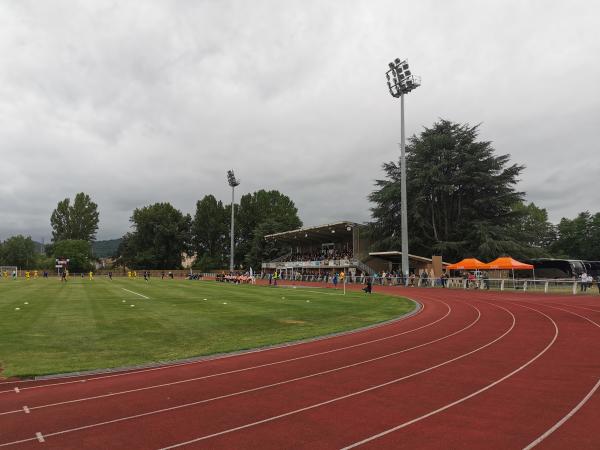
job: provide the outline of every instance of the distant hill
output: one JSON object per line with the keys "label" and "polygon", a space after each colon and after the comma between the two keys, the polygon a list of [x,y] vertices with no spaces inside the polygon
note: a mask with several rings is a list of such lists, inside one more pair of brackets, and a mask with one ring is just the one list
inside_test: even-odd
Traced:
{"label": "distant hill", "polygon": [[114,239],[110,240],[95,241],[92,244],[93,255],[98,258],[104,258],[114,256],[116,253],[119,245],[122,239]]}

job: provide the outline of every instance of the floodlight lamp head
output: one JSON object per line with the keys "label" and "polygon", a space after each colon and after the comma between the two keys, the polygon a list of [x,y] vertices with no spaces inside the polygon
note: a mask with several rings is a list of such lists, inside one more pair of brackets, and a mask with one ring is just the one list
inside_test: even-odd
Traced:
{"label": "floodlight lamp head", "polygon": [[239,185],[240,183],[240,181],[235,178],[234,171],[232,170],[228,170],[227,173],[227,177],[229,185],[230,186],[233,188]]}
{"label": "floodlight lamp head", "polygon": [[[386,73],[388,88],[392,96],[396,98],[408,93],[420,85],[420,78],[413,75],[409,68],[408,61],[406,60],[400,60],[400,58],[396,58],[393,63],[388,64],[390,68]],[[390,71],[393,78],[390,82]]]}

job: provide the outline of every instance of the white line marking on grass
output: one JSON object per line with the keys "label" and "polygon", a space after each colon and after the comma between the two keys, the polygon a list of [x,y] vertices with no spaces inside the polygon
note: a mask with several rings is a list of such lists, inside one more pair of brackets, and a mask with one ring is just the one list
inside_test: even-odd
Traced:
{"label": "white line marking on grass", "polygon": [[[321,294],[328,295],[339,296],[343,296],[343,294],[341,293],[335,292],[337,293],[326,292],[311,290],[304,290],[301,292],[309,292]],[[327,288],[322,288],[325,289]]]}
{"label": "white line marking on grass", "polygon": [[27,406],[23,406],[23,411],[27,414],[31,413],[30,412],[29,408]]}
{"label": "white line marking on grass", "polygon": [[[115,419],[97,423],[50,433],[46,433],[46,437],[55,436],[121,422],[198,405],[262,390],[273,387],[338,371],[388,357],[422,347],[438,341],[443,340],[464,331],[472,326],[479,321],[481,314],[477,308],[473,307],[478,313],[478,317],[474,321],[462,329],[441,338],[387,355],[329,370],[287,380],[271,384],[197,401],[161,409]],[[514,315],[507,310],[514,320],[511,327],[502,335],[489,343],[475,350],[453,359],[424,370],[411,374],[399,379],[376,386],[342,397],[328,401],[318,405],[313,405],[309,407],[259,422],[255,423],[256,424],[272,420],[281,417],[336,401],[340,399],[353,396],[380,387],[427,372],[473,353],[492,344],[506,335],[514,328],[516,321]],[[14,445],[30,441],[35,439],[24,439],[0,444],[0,447]],[[228,432],[255,425],[251,424],[227,431],[216,434],[224,434]],[[209,437],[204,437],[188,442],[195,442],[198,440],[206,439]],[[169,448],[173,448],[187,443],[182,443]]]}
{"label": "white line marking on grass", "polygon": [[549,436],[561,426],[577,412],[592,396],[600,386],[600,378],[595,385],[587,394],[572,410],[553,426],[523,449],[524,450],[529,450],[536,446]]}
{"label": "white line marking on grass", "polygon": [[[243,372],[300,360],[331,353],[351,348],[359,347],[367,344],[377,342],[401,335],[410,333],[429,326],[436,322],[433,322],[424,326],[395,335],[340,348],[274,362],[238,369],[171,382],[147,386],[139,388],[77,399],[30,407],[31,410],[41,409],[92,400],[137,392],[202,380],[213,378],[220,376]],[[301,379],[339,370],[374,361],[406,352],[446,339],[467,329],[477,323],[481,316],[480,311],[475,307],[468,305],[477,311],[478,315],[474,322],[462,329],[432,341],[385,355],[371,359],[360,361],[349,366],[344,366],[337,368],[331,369],[325,372],[321,372],[300,378]],[[0,416],[18,413],[22,410],[13,410],[11,411],[0,412]],[[447,305],[449,309],[446,315],[435,321],[439,322],[450,314],[451,308]],[[298,379],[293,379],[290,381],[286,380],[278,384],[284,384]]]}
{"label": "white line marking on grass", "polygon": [[[323,336],[287,344],[282,344],[269,347],[250,350],[241,353],[237,352],[221,355],[216,358],[202,358],[197,360],[166,364],[160,366],[137,370],[125,370],[115,373],[91,377],[83,380],[74,380],[23,387],[24,390],[37,389],[64,385],[87,381],[92,381],[149,372],[174,368],[203,363],[207,361],[236,357],[242,355],[248,355],[303,345],[316,342],[323,340],[347,336],[383,327],[407,318],[413,318],[423,313],[425,306],[418,301],[410,300],[421,307],[416,313],[402,316],[392,321],[387,321],[367,327],[336,334]],[[441,300],[435,300],[444,304],[449,309],[444,316],[430,323],[417,328],[385,337],[347,347],[343,347],[326,352],[325,353],[333,352],[392,338],[428,327],[448,317],[451,311],[451,307],[445,302]],[[21,380],[16,383],[26,383],[40,380]],[[58,379],[66,379],[83,375],[70,375]],[[12,392],[12,390],[0,391],[0,394]],[[306,356],[307,357],[316,356],[322,353]],[[242,370],[248,370],[256,367],[251,367]],[[12,382],[0,383],[1,384],[7,384]]]}
{"label": "white line marking on grass", "polygon": [[45,442],[45,440],[41,432],[36,432],[36,436],[37,440],[41,443]]}
{"label": "white line marking on grass", "polygon": [[150,298],[144,295],[127,289],[123,288],[122,289],[124,290],[131,293],[139,296],[146,299],[150,299]]}
{"label": "white line marking on grass", "polygon": [[504,308],[494,305],[508,312],[512,317],[513,321],[511,326],[501,335],[490,342],[469,352],[431,367],[413,373],[393,380],[358,391],[357,391],[322,402],[274,416],[258,421],[233,428],[176,444],[166,447],[161,448],[161,450],[167,450],[187,445],[219,436],[276,420],[309,410],[313,409],[345,399],[349,398],[382,388],[430,371],[448,364],[463,358],[483,349],[495,343],[512,331],[516,324],[516,318],[512,313]]}
{"label": "white line marking on grass", "polygon": [[341,450],[348,450],[359,446],[406,427],[436,414],[444,411],[456,405],[464,402],[488,390],[517,373],[521,371],[538,359],[554,344],[559,334],[558,326],[554,320],[549,316],[538,310],[519,304],[518,305],[534,311],[544,316],[551,321],[555,329],[555,334],[550,342],[540,353],[518,368],[501,378],[478,390],[449,404],[423,415],[399,425],[342,448]]}

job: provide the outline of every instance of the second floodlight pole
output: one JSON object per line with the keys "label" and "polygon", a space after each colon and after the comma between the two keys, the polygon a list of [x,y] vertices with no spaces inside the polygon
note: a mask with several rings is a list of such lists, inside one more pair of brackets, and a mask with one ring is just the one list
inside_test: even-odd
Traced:
{"label": "second floodlight pole", "polygon": [[230,272],[233,272],[234,268],[234,194],[235,186],[232,186],[232,190],[231,213],[231,220],[230,243]]}
{"label": "second floodlight pole", "polygon": [[400,96],[401,104],[401,141],[400,145],[401,155],[401,250],[402,254],[401,258],[401,262],[404,279],[404,284],[408,286],[409,268],[408,243],[407,205],[406,161],[405,154],[405,131],[404,108],[404,95],[403,92]]}
{"label": "second floodlight pole", "polygon": [[401,140],[400,144],[401,156],[401,248],[402,253],[401,262],[402,265],[401,270],[404,277],[404,284],[408,284],[409,269],[408,244],[407,205],[406,180],[407,174],[405,152],[405,136],[404,113],[404,95],[412,91],[421,84],[420,77],[414,76],[410,70],[407,60],[401,61],[398,57],[393,62],[388,63],[388,69],[386,72],[387,84],[390,94],[395,98],[400,98],[401,102]]}

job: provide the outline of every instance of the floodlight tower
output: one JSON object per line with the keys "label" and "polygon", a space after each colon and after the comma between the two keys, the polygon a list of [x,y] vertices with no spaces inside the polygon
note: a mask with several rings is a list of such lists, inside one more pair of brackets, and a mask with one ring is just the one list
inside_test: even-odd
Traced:
{"label": "floodlight tower", "polygon": [[240,181],[236,179],[233,170],[227,170],[227,177],[229,186],[231,186],[232,190],[231,213],[230,253],[230,272],[233,272],[234,268],[234,193],[235,187],[239,185]]}
{"label": "floodlight tower", "polygon": [[407,213],[406,174],[405,143],[404,106],[404,95],[413,90],[421,84],[420,78],[411,74],[407,60],[401,60],[397,57],[394,61],[389,63],[389,68],[386,74],[388,88],[391,95],[396,98],[400,97],[401,109],[401,140],[400,144],[401,156],[401,248],[402,255],[401,259],[402,271],[404,278],[404,284],[408,283],[409,270],[408,247]]}

